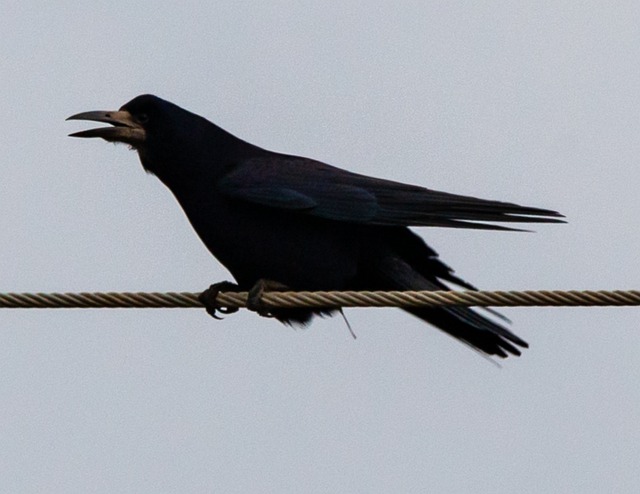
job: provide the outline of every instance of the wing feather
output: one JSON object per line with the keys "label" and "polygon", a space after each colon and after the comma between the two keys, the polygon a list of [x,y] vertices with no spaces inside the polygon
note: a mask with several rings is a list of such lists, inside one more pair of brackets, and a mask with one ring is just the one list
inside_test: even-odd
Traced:
{"label": "wing feather", "polygon": [[552,210],[522,206],[516,204],[482,199],[437,191],[417,186],[355,174],[314,160],[281,155],[274,158],[254,158],[243,162],[218,183],[219,190],[228,197],[276,208],[292,210],[331,220],[385,226],[436,226],[443,227],[500,230],[515,230],[508,227],[485,223],[562,223],[562,215]]}

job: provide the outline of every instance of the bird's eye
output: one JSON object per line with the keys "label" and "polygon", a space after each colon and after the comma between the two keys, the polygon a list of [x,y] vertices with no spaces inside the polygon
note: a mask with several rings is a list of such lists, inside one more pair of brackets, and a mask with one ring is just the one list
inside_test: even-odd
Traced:
{"label": "bird's eye", "polygon": [[145,113],[140,113],[136,115],[137,120],[141,123],[143,124],[148,122],[149,120],[149,116]]}

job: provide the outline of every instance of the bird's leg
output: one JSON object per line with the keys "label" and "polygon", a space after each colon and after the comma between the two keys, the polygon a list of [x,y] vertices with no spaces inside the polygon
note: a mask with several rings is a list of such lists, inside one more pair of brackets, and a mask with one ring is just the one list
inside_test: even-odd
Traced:
{"label": "bird's leg", "polygon": [[216,313],[229,314],[239,311],[238,307],[221,307],[217,301],[217,297],[220,292],[237,292],[241,290],[238,285],[234,283],[226,281],[213,284],[198,296],[199,301],[204,305],[206,310],[209,315],[218,320],[223,319]]}
{"label": "bird's leg", "polygon": [[246,305],[247,309],[257,312],[260,315],[264,317],[274,317],[262,300],[262,296],[265,292],[272,291],[287,291],[291,289],[283,284],[272,280],[260,279],[255,284],[248,293],[247,303]]}

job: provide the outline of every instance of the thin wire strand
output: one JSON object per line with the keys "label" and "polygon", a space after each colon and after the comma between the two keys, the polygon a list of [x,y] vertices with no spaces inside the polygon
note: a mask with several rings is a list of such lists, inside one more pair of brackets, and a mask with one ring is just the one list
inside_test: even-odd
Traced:
{"label": "thin wire strand", "polygon": [[[452,306],[507,307],[526,306],[572,306],[640,306],[640,290],[593,291],[585,290],[528,290],[522,291],[368,291],[266,292],[261,299],[265,307],[271,308],[358,307],[429,307]],[[0,293],[0,308],[152,308],[203,308],[196,292],[85,292],[81,293]],[[230,308],[246,308],[247,292],[220,292],[217,298],[219,305]]]}

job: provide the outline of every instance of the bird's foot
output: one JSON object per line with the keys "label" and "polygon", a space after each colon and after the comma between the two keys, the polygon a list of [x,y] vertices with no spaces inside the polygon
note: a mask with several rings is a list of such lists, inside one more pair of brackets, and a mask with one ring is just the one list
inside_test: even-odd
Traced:
{"label": "bird's foot", "polygon": [[219,320],[224,319],[217,314],[229,314],[237,312],[239,309],[236,307],[226,307],[220,306],[217,300],[217,297],[220,292],[237,292],[241,290],[238,285],[234,283],[226,281],[212,284],[212,285],[198,296],[199,301],[205,306],[207,313],[215,319]]}
{"label": "bird's foot", "polygon": [[291,289],[283,284],[272,280],[260,279],[251,289],[248,293],[247,303],[246,305],[247,309],[257,312],[260,316],[267,317],[275,317],[270,311],[268,307],[266,307],[262,299],[262,295],[266,292],[273,291],[287,291]]}

